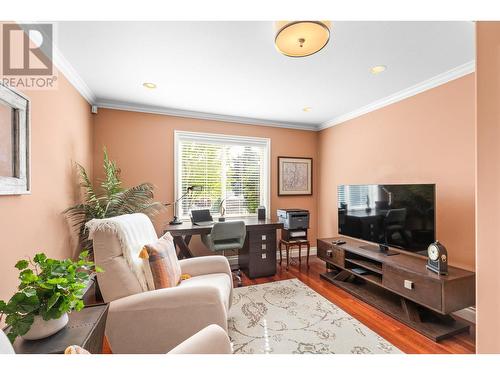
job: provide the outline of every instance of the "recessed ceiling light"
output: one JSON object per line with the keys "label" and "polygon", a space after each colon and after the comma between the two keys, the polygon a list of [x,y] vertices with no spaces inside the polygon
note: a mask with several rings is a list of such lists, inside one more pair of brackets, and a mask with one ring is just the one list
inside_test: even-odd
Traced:
{"label": "recessed ceiling light", "polygon": [[150,82],[147,82],[143,83],[143,86],[149,89],[155,89],[157,87],[156,84]]}
{"label": "recessed ceiling light", "polygon": [[309,112],[313,109],[312,108],[307,106],[302,109],[304,112]]}
{"label": "recessed ceiling light", "polygon": [[372,67],[370,70],[372,74],[379,74],[385,71],[388,68],[384,65],[379,65]]}

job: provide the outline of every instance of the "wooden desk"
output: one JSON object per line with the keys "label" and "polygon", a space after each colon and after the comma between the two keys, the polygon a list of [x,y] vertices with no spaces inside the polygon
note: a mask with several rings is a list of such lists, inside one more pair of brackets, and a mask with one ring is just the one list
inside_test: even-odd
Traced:
{"label": "wooden desk", "polygon": [[[246,223],[247,234],[244,247],[238,252],[238,260],[240,268],[251,278],[267,276],[273,276],[276,272],[276,229],[283,229],[283,224],[271,219],[261,220],[254,218],[234,219],[235,220],[242,220]],[[187,221],[179,225],[167,225],[164,232],[170,232],[178,249],[178,255],[179,259],[195,257],[193,253],[190,249],[189,244],[193,235],[201,235],[210,233],[212,226],[199,226]],[[227,219],[227,221],[231,221],[232,219]]]}

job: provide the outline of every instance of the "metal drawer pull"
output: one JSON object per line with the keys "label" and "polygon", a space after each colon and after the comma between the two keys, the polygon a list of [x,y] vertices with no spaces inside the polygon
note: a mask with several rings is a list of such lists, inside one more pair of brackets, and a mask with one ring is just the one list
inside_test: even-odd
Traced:
{"label": "metal drawer pull", "polygon": [[265,250],[266,248],[266,244],[262,244],[262,250]]}
{"label": "metal drawer pull", "polygon": [[266,259],[267,258],[267,254],[265,253],[262,254],[262,259]]}
{"label": "metal drawer pull", "polygon": [[266,239],[266,235],[262,235],[261,237],[264,242]]}
{"label": "metal drawer pull", "polygon": [[326,254],[328,257],[332,257],[333,255],[333,251],[330,249],[328,249],[326,253]]}
{"label": "metal drawer pull", "polygon": [[412,281],[408,280],[404,280],[404,286],[407,290],[408,289],[412,290],[414,286],[414,283]]}

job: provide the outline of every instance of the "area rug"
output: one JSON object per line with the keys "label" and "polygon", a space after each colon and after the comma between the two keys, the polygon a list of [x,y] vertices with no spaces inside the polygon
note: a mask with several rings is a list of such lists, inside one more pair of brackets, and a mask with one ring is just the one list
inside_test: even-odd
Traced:
{"label": "area rug", "polygon": [[297,279],[292,279],[234,289],[233,305],[229,313],[229,333],[235,354],[261,354],[268,353],[291,354],[313,353],[324,354],[366,354],[370,353],[381,354],[397,354],[402,352],[384,339]]}

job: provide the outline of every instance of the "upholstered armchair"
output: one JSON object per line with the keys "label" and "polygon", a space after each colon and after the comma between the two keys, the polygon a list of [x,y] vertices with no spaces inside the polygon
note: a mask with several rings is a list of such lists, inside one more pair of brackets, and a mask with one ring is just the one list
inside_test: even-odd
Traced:
{"label": "upholstered armchair", "polygon": [[4,333],[2,329],[0,329],[0,354],[15,354],[13,347],[5,333]]}
{"label": "upholstered armchair", "polygon": [[210,325],[200,331],[177,346],[167,354],[232,354],[232,347],[227,333],[220,327],[216,325]]}
{"label": "upholstered armchair", "polygon": [[95,263],[105,270],[97,278],[104,301],[110,304],[106,328],[106,333],[113,353],[166,353],[202,329],[212,324],[218,325],[227,333],[227,313],[231,305],[232,291],[232,280],[230,266],[226,258],[221,256],[210,256],[194,258],[179,261],[182,273],[192,276],[174,287],[149,291],[143,271],[143,260],[138,257],[143,245],[157,241],[157,237],[150,219],[144,214],[130,214],[108,219],[93,220],[86,224],[93,242]]}
{"label": "upholstered armchair", "polygon": [[[226,331],[219,326],[214,324],[206,327],[178,345],[167,354],[232,354],[232,349],[230,341]],[[13,347],[4,332],[0,328],[0,354],[15,354]]]}

